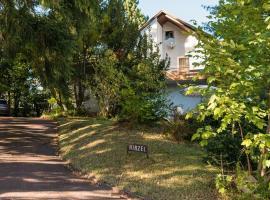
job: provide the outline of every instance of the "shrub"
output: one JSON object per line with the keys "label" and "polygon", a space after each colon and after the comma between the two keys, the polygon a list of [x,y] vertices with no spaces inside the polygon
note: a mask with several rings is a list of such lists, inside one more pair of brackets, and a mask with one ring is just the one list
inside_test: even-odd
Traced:
{"label": "shrub", "polygon": [[219,174],[216,178],[216,186],[218,190],[221,194],[226,196],[230,199],[247,200],[261,200],[270,199],[269,180],[266,180],[262,178],[258,178],[258,179],[254,176],[253,175],[249,175],[245,170],[241,169],[240,165],[238,162],[236,169],[236,171],[234,175],[229,175]]}
{"label": "shrub", "polygon": [[192,137],[193,134],[195,133],[198,126],[198,123],[194,120],[192,119],[186,120],[184,115],[180,115],[179,113],[175,112],[174,113],[172,119],[173,120],[168,120],[166,124],[167,131],[166,132],[174,138],[177,142],[184,141],[190,141]]}
{"label": "shrub", "polygon": [[222,133],[224,134],[220,134],[215,137],[208,140],[208,145],[203,148],[205,149],[207,154],[204,159],[211,163],[211,164],[220,165],[221,161],[221,154],[222,156],[222,161],[225,167],[229,167],[230,168],[234,166],[239,160],[244,166],[246,162],[245,157],[242,150],[243,146],[241,146],[241,139],[239,136],[226,133]]}
{"label": "shrub", "polygon": [[165,98],[160,94],[154,94],[150,95],[148,94],[145,96],[140,95],[136,95],[134,91],[131,89],[126,89],[121,92],[122,101],[121,102],[121,111],[119,115],[120,120],[124,120],[141,123],[147,123],[155,121],[157,121],[163,118],[167,115],[169,108],[168,104]]}

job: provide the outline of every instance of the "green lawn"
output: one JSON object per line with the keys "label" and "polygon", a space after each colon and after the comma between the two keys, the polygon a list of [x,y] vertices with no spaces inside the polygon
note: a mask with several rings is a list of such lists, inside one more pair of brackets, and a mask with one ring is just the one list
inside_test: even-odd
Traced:
{"label": "green lawn", "polygon": [[[217,172],[215,168],[202,162],[202,150],[197,145],[187,144],[178,144],[166,139],[163,135],[152,129],[135,129],[127,128],[112,121],[97,119],[80,118],[78,119],[68,119],[60,121],[59,130],[60,130],[59,137],[60,149],[62,156],[72,164],[74,168],[88,174],[94,175],[98,180],[106,182],[117,187],[154,200],[191,200],[196,199],[207,200],[218,199],[214,184],[214,177]],[[127,156],[126,149],[129,143],[147,144],[150,151],[150,160],[144,154],[132,153]]]}

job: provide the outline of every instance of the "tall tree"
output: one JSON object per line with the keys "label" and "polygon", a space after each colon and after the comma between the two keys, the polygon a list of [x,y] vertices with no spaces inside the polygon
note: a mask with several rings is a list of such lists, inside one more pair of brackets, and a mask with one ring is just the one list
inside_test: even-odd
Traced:
{"label": "tall tree", "polygon": [[[269,154],[270,140],[270,71],[269,59],[270,53],[269,22],[270,6],[269,2],[264,0],[220,0],[219,5],[211,9],[211,20],[206,28],[211,31],[212,35],[206,34],[202,31],[198,33],[200,41],[198,51],[204,60],[201,64],[205,66],[204,73],[208,78],[209,89],[202,91],[203,94],[210,97],[207,102],[202,104],[197,108],[201,111],[197,118],[202,121],[210,117],[220,121],[220,126],[207,126],[197,132],[193,137],[202,139],[201,145],[206,145],[208,139],[222,133],[226,130],[231,130],[231,134],[238,134],[244,139],[242,144],[246,151],[248,157],[252,157],[257,165],[258,174],[267,180],[269,178],[266,172],[270,166],[270,152]],[[249,164],[249,174],[253,172]],[[211,86],[216,86],[215,91]],[[256,157],[258,151],[261,153]]]}
{"label": "tall tree", "polygon": [[23,54],[36,76],[39,77],[44,86],[49,88],[53,96],[57,99],[59,104],[64,108],[64,99],[67,99],[68,95],[68,78],[71,72],[70,61],[72,51],[72,38],[66,22],[64,18],[59,18],[56,7],[59,5],[53,1],[48,0],[46,1],[3,1],[0,12],[1,32],[1,46],[3,54],[2,55],[10,59],[15,58],[19,54]]}
{"label": "tall tree", "polygon": [[145,23],[147,19],[146,18],[142,13],[140,9],[138,8],[139,0],[124,0],[124,8],[127,14],[129,21],[134,24],[137,25],[138,29]]}
{"label": "tall tree", "polygon": [[85,94],[87,89],[86,82],[91,76],[90,72],[91,67],[89,63],[89,59],[92,53],[92,49],[96,46],[100,38],[100,31],[98,25],[98,20],[101,16],[100,15],[100,0],[94,0],[90,1],[67,1],[63,3],[62,8],[62,12],[65,17],[69,13],[70,28],[72,31],[74,37],[75,47],[73,51],[73,64],[72,62],[73,69],[72,82],[77,111],[80,111],[82,104],[85,99]]}
{"label": "tall tree", "polygon": [[131,22],[128,14],[125,9],[123,0],[109,0],[105,5],[102,10],[103,15],[102,20],[102,27],[101,38],[102,44],[109,49],[113,50],[118,56],[118,58],[125,58],[129,52],[135,47],[136,43],[136,39],[139,35],[138,25]]}

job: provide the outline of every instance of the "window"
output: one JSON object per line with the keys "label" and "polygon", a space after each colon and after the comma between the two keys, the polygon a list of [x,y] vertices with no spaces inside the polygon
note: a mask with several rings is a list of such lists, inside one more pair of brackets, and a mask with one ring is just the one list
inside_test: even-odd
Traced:
{"label": "window", "polygon": [[166,31],[165,34],[165,39],[167,40],[171,38],[174,38],[174,32],[172,31]]}
{"label": "window", "polygon": [[179,59],[179,66],[180,70],[184,70],[189,69],[189,57],[182,57],[180,58]]}

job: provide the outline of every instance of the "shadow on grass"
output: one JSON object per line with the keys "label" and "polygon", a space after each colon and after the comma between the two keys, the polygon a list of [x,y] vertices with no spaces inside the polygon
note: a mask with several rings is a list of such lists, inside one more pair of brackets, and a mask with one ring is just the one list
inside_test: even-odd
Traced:
{"label": "shadow on grass", "polygon": [[[75,119],[61,123],[59,139],[63,157],[70,161],[75,168],[85,173],[93,173],[101,180],[138,194],[154,199],[165,199],[170,200],[181,199],[216,199],[218,198],[213,185],[213,180],[216,170],[204,164],[201,159],[203,154],[200,148],[194,145],[186,144],[176,144],[170,141],[163,139],[157,134],[146,131],[126,128],[107,120],[90,119],[86,120]],[[145,155],[136,153],[132,153],[128,156],[126,152],[127,144],[136,143],[148,145],[150,152],[150,159],[146,159]]]}

